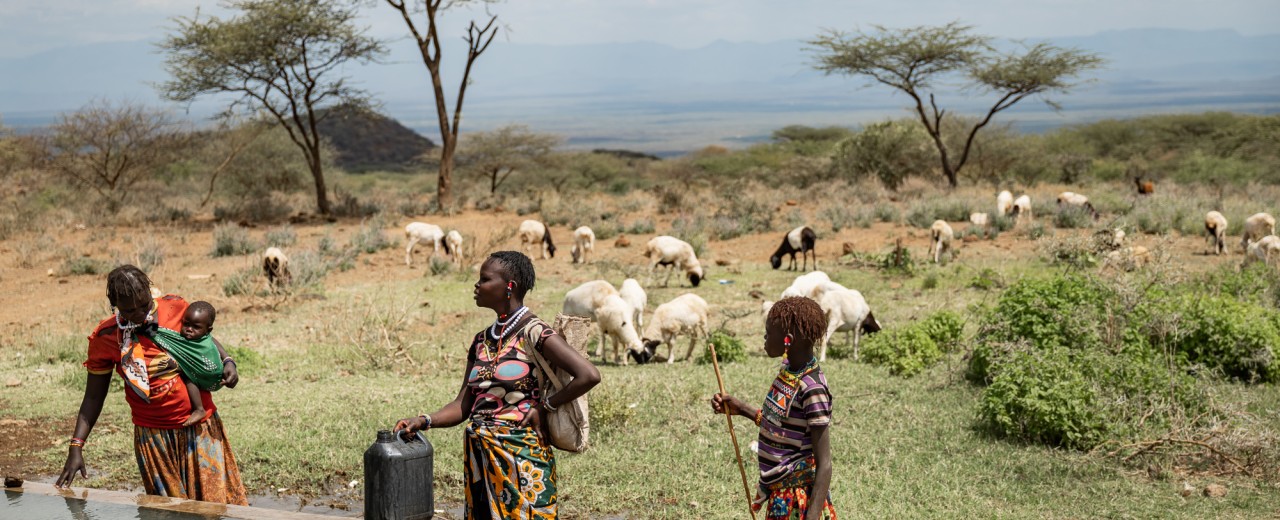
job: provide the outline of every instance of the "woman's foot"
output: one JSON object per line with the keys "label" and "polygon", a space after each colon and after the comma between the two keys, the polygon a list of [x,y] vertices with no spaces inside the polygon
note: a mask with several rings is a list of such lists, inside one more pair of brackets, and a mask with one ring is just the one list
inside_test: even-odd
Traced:
{"label": "woman's foot", "polygon": [[190,416],[182,425],[182,427],[190,426],[198,423],[205,418],[206,412],[203,408],[194,408]]}

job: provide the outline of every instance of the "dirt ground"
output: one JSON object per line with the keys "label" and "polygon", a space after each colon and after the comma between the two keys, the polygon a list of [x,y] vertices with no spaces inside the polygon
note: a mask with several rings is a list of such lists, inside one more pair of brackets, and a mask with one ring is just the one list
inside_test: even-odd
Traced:
{"label": "dirt ground", "polygon": [[[54,320],[81,320],[108,315],[103,276],[53,276],[68,255],[108,260],[129,255],[144,235],[165,245],[165,262],[149,273],[160,290],[212,302],[227,319],[243,320],[270,319],[223,295],[221,281],[238,270],[261,264],[258,256],[212,258],[212,222],[199,222],[178,226],[135,230],[83,224],[48,236],[36,231],[0,243],[0,333],[21,339],[20,329]],[[488,250],[521,248],[517,237],[493,243],[505,228],[515,229],[525,218],[516,214],[472,211],[457,215],[402,218],[383,230],[395,246],[370,255],[361,255],[353,270],[330,272],[324,283],[328,289],[374,281],[381,283],[418,280],[427,268],[430,245],[418,245],[412,269],[405,266],[403,225],[415,220],[435,223],[445,230],[458,229],[463,235],[468,268],[473,268]],[[30,454],[63,442],[72,425],[70,417],[29,420],[6,418],[0,401],[0,475],[47,475],[58,471]],[[818,259],[820,269],[838,262],[845,242],[860,253],[886,252],[899,237],[918,262],[928,257],[929,230],[878,222],[869,228],[847,229],[835,234],[819,232]],[[711,243],[703,263],[712,282],[739,263],[765,263],[784,237],[782,231]],[[1038,254],[1034,243],[1013,232],[1004,232],[997,239],[958,243],[958,262],[998,266],[1000,262],[1035,258]],[[577,268],[570,265],[571,229],[553,228],[552,235],[559,250],[554,260],[536,262],[539,277],[555,277],[571,284],[596,278],[597,270]],[[341,246],[361,226],[359,221],[348,220],[330,224],[294,224],[298,249],[313,249],[326,234]],[[597,240],[595,258],[639,269],[644,266],[643,249],[653,234],[627,237],[631,247],[616,247],[614,238]],[[1239,253],[1223,257],[1209,256],[1203,237],[1168,238],[1174,261],[1206,266],[1241,261]],[[1134,243],[1151,247],[1165,238],[1131,235]],[[670,216],[657,216],[654,223],[659,231],[671,230]],[[249,231],[258,241],[271,226],[256,226]],[[42,240],[50,246],[32,251],[31,243]],[[968,225],[952,224],[958,234]],[[21,382],[0,382],[14,387]],[[449,326],[447,318],[436,326]]]}

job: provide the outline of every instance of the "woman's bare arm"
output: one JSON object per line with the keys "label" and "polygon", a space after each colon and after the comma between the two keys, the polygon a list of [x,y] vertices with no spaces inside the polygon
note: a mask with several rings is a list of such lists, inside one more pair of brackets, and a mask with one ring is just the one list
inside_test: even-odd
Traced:
{"label": "woman's bare arm", "polygon": [[[89,374],[82,402],[78,412],[73,437],[86,441],[100,415],[109,389],[111,374]],[[86,468],[83,459],[82,448],[77,446],[71,446],[63,470],[54,485],[58,487],[70,486],[74,479],[76,472],[87,478]]]}

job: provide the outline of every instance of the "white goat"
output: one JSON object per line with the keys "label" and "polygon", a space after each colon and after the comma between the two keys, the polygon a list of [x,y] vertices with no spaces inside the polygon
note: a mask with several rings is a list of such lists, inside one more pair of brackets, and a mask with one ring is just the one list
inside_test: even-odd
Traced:
{"label": "white goat", "polygon": [[268,281],[269,286],[273,289],[278,289],[289,284],[291,280],[291,275],[289,267],[289,258],[277,247],[268,247],[264,253],[263,266],[264,273]]}
{"label": "white goat", "polygon": [[942,253],[950,251],[952,246],[951,244],[954,239],[954,232],[947,222],[940,220],[936,220],[931,226],[931,237],[932,241],[931,246],[934,262],[939,264]]}
{"label": "white goat", "polygon": [[1013,201],[1012,215],[1017,219],[1021,219],[1025,216],[1029,221],[1033,219],[1031,204],[1031,200],[1029,196],[1024,194]]}
{"label": "white goat", "polygon": [[663,343],[668,345],[667,364],[674,361],[674,341],[678,335],[686,334],[690,336],[690,344],[684,360],[690,360],[699,337],[708,338],[708,304],[700,297],[691,293],[686,293],[657,307],[654,312],[649,324],[645,329],[643,342],[644,352],[637,355],[637,362],[645,362],[652,358],[657,347]]}
{"label": "white goat", "polygon": [[[595,317],[601,333],[600,341],[597,346],[596,356],[603,359],[604,347],[606,340],[612,339],[615,363],[627,364],[627,359],[635,357],[644,351],[643,345],[637,333],[632,319],[633,313],[633,307],[617,295],[611,295],[605,298],[601,306],[596,309]],[[619,350],[619,344],[625,345],[628,352],[626,357],[621,356]]]}
{"label": "white goat", "polygon": [[1006,190],[1000,192],[997,197],[997,214],[1003,216],[1008,216],[1012,212],[1014,199],[1012,193]]}
{"label": "white goat", "polygon": [[657,236],[647,243],[644,256],[650,259],[650,276],[655,268],[660,265],[669,267],[662,286],[667,286],[671,272],[678,268],[685,272],[692,286],[696,288],[704,277],[705,273],[697,258],[691,245],[679,239],[669,236]]}
{"label": "white goat", "polygon": [[827,346],[835,332],[844,331],[853,346],[855,361],[859,356],[860,340],[862,333],[873,333],[881,330],[881,326],[875,318],[869,305],[859,291],[846,288],[836,283],[829,282],[820,285],[815,291],[818,295],[818,302],[827,318],[827,329],[821,340],[818,352],[820,362],[825,361]]}
{"label": "white goat", "polygon": [[1209,236],[1214,242],[1214,254],[1221,255],[1226,253],[1226,244],[1225,240],[1228,227],[1228,221],[1219,211],[1209,211],[1205,217],[1205,229]]}
{"label": "white goat", "polygon": [[1135,246],[1127,247],[1110,252],[1105,259],[1101,269],[1105,270],[1109,268],[1117,269],[1125,271],[1132,271],[1148,264],[1153,260],[1153,256],[1147,248],[1136,244]]}
{"label": "white goat", "polygon": [[573,232],[574,244],[571,249],[572,263],[587,263],[589,254],[594,252],[595,235],[591,228],[586,226],[581,226]]}
{"label": "white goat", "polygon": [[989,217],[987,213],[971,213],[969,220],[970,223],[975,226],[984,227],[988,225],[989,221]]}
{"label": "white goat", "polygon": [[1077,207],[1081,207],[1088,211],[1095,220],[1099,218],[1099,214],[1090,202],[1088,197],[1081,194],[1070,192],[1063,192],[1058,195],[1057,201],[1060,211],[1064,206]]}
{"label": "white goat", "polygon": [[608,282],[604,280],[594,280],[582,284],[566,293],[562,309],[563,314],[573,316],[580,316],[595,319],[596,309],[602,306],[609,296],[618,296],[619,292]]}
{"label": "white goat", "polygon": [[524,220],[519,227],[518,233],[523,249],[527,252],[530,245],[538,245],[540,248],[540,258],[545,259],[550,258],[554,258],[556,248],[552,241],[548,227],[541,222],[532,220]]}
{"label": "white goat", "polygon": [[795,296],[800,296],[809,297],[816,300],[813,294],[814,290],[820,285],[831,281],[829,277],[825,272],[819,271],[813,271],[796,277],[790,286],[781,293],[781,298],[785,298]]}
{"label": "white goat", "polygon": [[632,278],[627,278],[622,284],[618,292],[621,298],[630,304],[634,310],[634,320],[638,330],[643,330],[643,312],[647,305],[647,294],[638,282],[638,281]]}
{"label": "white goat", "polygon": [[412,222],[405,227],[405,236],[408,241],[406,248],[406,265],[411,266],[412,253],[416,244],[421,241],[431,241],[433,248],[433,254],[437,253],[441,246],[441,241],[445,235],[440,227],[432,224],[417,222]]}
{"label": "white goat", "polygon": [[1250,243],[1261,239],[1264,237],[1275,234],[1276,219],[1267,213],[1258,213],[1249,217],[1245,220],[1241,243],[1241,247],[1246,249]]}
{"label": "white goat", "polygon": [[1262,262],[1268,264],[1275,262],[1280,262],[1280,238],[1275,235],[1268,235],[1256,241],[1251,242],[1247,248],[1245,262],[1247,264],[1254,261]]}
{"label": "white goat", "polygon": [[443,242],[445,253],[451,256],[455,264],[461,265],[462,261],[461,250],[463,239],[462,235],[456,230],[451,230],[446,235]]}

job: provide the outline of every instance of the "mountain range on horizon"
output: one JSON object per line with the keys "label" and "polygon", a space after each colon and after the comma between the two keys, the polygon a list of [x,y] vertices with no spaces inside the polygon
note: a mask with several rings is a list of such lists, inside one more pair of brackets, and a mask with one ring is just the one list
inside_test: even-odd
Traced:
{"label": "mountain range on horizon", "polygon": [[[714,144],[734,146],[765,139],[772,130],[789,124],[856,126],[869,121],[909,115],[905,98],[882,86],[866,87],[865,79],[826,75],[812,68],[812,56],[803,41],[787,40],[764,43],[718,41],[690,50],[649,42],[578,45],[513,44],[499,39],[475,64],[464,110],[463,132],[492,129],[511,122],[563,136],[568,147],[606,147],[672,154]],[[1230,30],[1129,29],[1084,36],[1044,39],[1052,44],[1099,53],[1108,60],[1106,68],[1066,95],[1054,98],[1065,106],[1060,113],[1033,99],[1025,100],[997,119],[1031,131],[1091,120],[1159,113],[1216,110],[1259,113],[1280,113],[1280,34],[1246,36]],[[164,59],[150,40],[59,48],[19,58],[0,59],[0,121],[11,127],[30,128],[50,124],[59,113],[77,108],[96,98],[128,99],[149,104],[163,103],[152,85],[165,80]],[[381,63],[352,67],[347,73],[382,105],[381,111],[428,137],[438,138],[428,75],[411,40],[390,41],[391,53]],[[991,100],[980,97],[959,97],[953,89],[940,91],[940,102],[956,111],[978,115]],[[444,47],[446,93],[455,94],[466,47]],[[202,120],[224,106],[213,99],[174,109],[195,120]]]}

